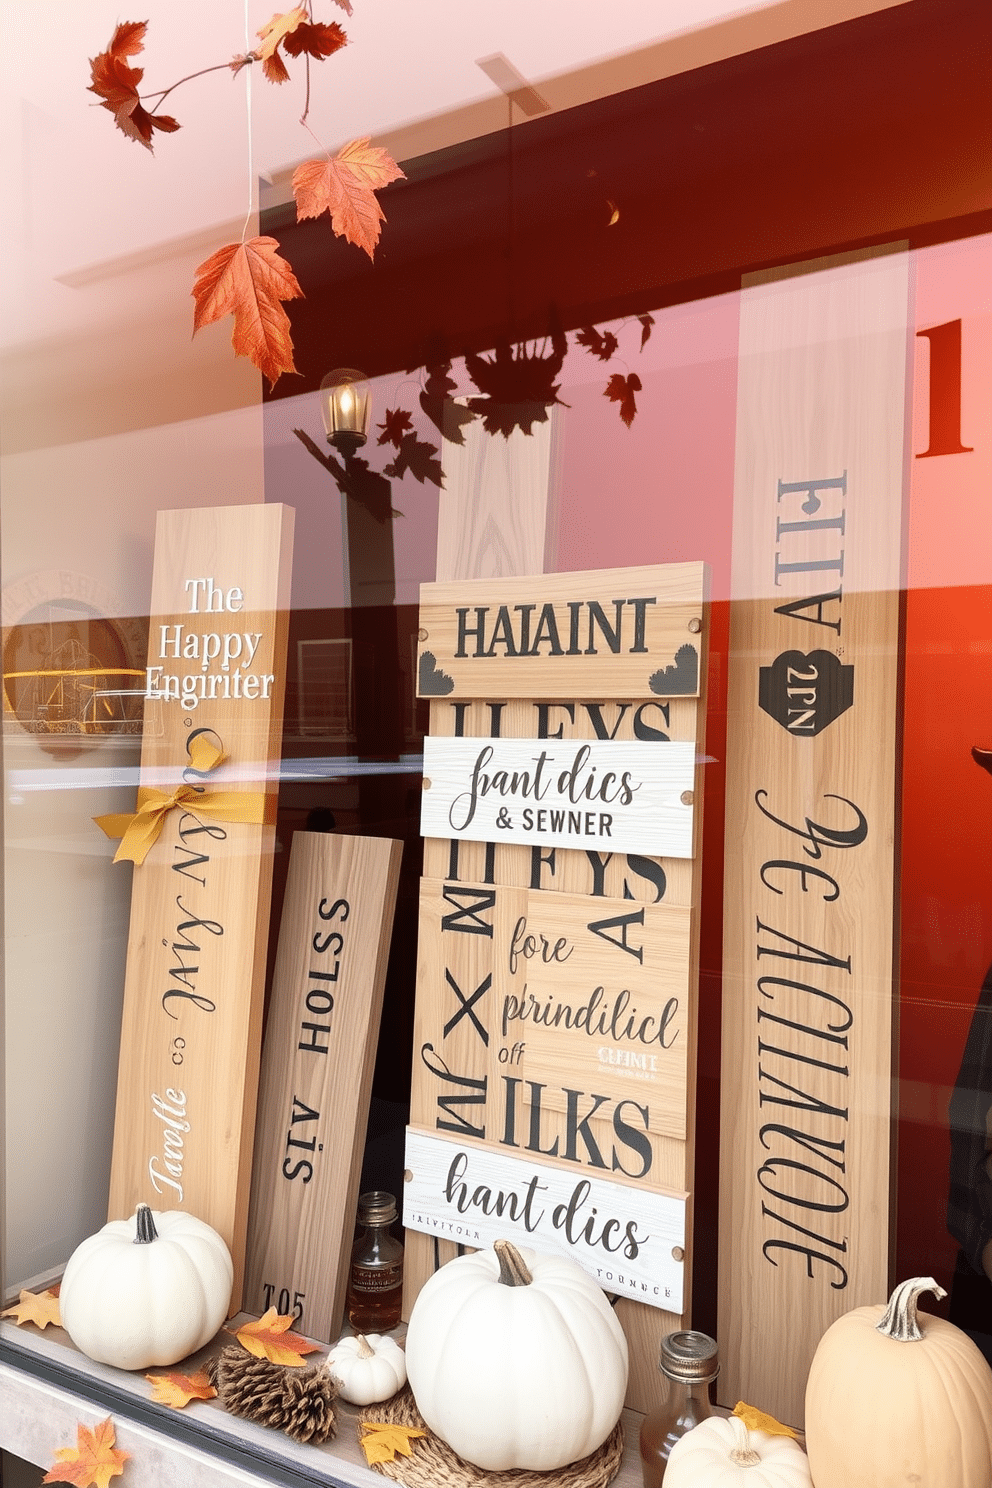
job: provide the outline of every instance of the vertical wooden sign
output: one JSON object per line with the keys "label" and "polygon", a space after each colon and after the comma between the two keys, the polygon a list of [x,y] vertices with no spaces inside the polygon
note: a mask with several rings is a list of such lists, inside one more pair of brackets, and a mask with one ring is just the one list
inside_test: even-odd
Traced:
{"label": "vertical wooden sign", "polygon": [[[434,1268],[462,1246],[488,1243],[494,1223],[532,1245],[568,1252],[614,1294],[631,1351],[630,1405],[644,1410],[655,1396],[659,1336],[687,1323],[690,1284],[701,770],[705,702],[706,574],[701,563],[425,586],[422,592],[420,692],[432,697],[430,750],[439,777],[425,776],[425,850],[413,1079],[404,1216],[408,1228],[407,1307]],[[482,841],[450,819],[453,802],[474,797],[494,828]],[[645,804],[637,836],[627,837],[625,789]]]}
{"label": "vertical wooden sign", "polygon": [[[162,512],[157,520],[140,784],[170,793],[184,783],[208,796],[213,790],[262,797],[264,819],[258,826],[198,814],[194,800],[168,811],[160,835],[142,864],[134,867],[109,1207],[110,1218],[127,1217],[140,1200],[158,1208],[185,1208],[222,1233],[235,1258],[235,1307],[240,1299],[251,1168],[283,705],[293,522],[292,510],[278,504]],[[190,769],[193,738],[207,739],[225,754],[207,775]]]}
{"label": "vertical wooden sign", "polygon": [[817,1341],[833,1319],[854,1306],[883,1300],[888,1290],[897,773],[901,564],[909,274],[907,255],[898,253],[747,284],[742,295],[730,641],[725,895],[720,1244],[721,1389],[724,1400],[753,1399],[784,1421],[801,1426],[806,1373]]}
{"label": "vertical wooden sign", "polygon": [[281,1314],[292,1313],[308,1336],[329,1341],[338,1336],[344,1304],[402,845],[398,840],[299,832],[294,834],[262,1059],[254,1160],[244,1306],[257,1314],[274,1305]]}

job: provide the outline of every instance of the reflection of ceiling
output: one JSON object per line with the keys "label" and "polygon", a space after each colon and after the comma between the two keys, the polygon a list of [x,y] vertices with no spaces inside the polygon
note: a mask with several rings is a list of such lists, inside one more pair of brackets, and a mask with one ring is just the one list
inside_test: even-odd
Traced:
{"label": "reflection of ceiling", "polygon": [[[82,0],[58,7],[2,0],[5,37],[0,70],[6,259],[3,340],[7,346],[133,318],[133,294],[146,303],[145,272],[175,254],[206,253],[244,220],[252,172],[277,177],[318,147],[298,123],[303,89],[298,76],[278,88],[247,70],[235,80],[223,73],[191,82],[168,101],[184,127],[174,136],[157,135],[155,156],[122,137],[86,90],[89,58],[106,45],[121,13],[109,0]],[[738,50],[905,0],[626,0],[609,10],[609,36],[604,36],[604,6],[575,0],[471,0],[356,0],[349,20],[328,0],[322,9],[345,24],[351,42],[340,54],[313,68],[312,128],[329,147],[368,132],[389,143],[401,159],[504,126],[508,106],[476,61],[500,53],[557,108],[586,100]],[[273,9],[274,0],[248,0],[250,36],[245,37],[244,0],[172,0],[136,10],[150,19],[144,73],[154,87],[245,50]]]}

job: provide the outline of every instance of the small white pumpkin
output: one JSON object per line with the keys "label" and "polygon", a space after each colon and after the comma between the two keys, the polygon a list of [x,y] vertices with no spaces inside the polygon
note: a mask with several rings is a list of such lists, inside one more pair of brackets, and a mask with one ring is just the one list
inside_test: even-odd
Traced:
{"label": "small white pumpkin", "polygon": [[413,1308],[406,1341],[407,1372],[416,1403],[426,1423],[465,1460],[486,1469],[552,1470],[589,1455],[608,1437],[621,1413],[627,1384],[628,1358],[626,1338],[612,1309],[596,1282],[568,1257],[519,1250],[502,1239],[493,1248],[455,1258],[436,1272],[422,1289]]}
{"label": "small white pumpkin", "polygon": [[325,1366],[343,1399],[353,1404],[364,1405],[389,1399],[406,1383],[407,1374],[405,1353],[393,1338],[376,1334],[343,1335],[330,1351]]}
{"label": "small white pumpkin", "polygon": [[233,1263],[224,1239],[208,1225],[183,1211],[153,1212],[147,1204],[140,1204],[131,1220],[110,1222],[76,1248],[69,1260],[60,1287],[61,1322],[78,1348],[93,1360],[132,1370],[176,1363],[211,1340],[228,1314],[233,1281]]}
{"label": "small white pumpkin", "polygon": [[748,1429],[740,1418],[711,1416],[699,1423],[673,1445],[665,1473],[664,1488],[744,1488],[813,1488],[807,1455],[793,1437]]}

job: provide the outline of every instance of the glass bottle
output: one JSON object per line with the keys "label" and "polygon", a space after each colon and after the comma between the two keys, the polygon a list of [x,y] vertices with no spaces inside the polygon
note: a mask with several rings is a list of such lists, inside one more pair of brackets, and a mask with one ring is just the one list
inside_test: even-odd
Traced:
{"label": "glass bottle", "polygon": [[644,1488],[661,1488],[669,1456],[675,1443],[698,1423],[712,1414],[708,1388],[719,1372],[716,1341],[702,1332],[686,1330],[667,1334],[661,1341],[659,1369],[665,1378],[666,1392],[663,1401],[644,1417],[640,1432],[640,1449]]}
{"label": "glass bottle", "polygon": [[397,1326],[401,1320],[404,1246],[390,1234],[389,1227],[398,1218],[395,1196],[383,1191],[370,1191],[360,1196],[358,1206],[358,1223],[365,1228],[353,1248],[346,1298],[347,1317],[356,1332],[385,1332]]}

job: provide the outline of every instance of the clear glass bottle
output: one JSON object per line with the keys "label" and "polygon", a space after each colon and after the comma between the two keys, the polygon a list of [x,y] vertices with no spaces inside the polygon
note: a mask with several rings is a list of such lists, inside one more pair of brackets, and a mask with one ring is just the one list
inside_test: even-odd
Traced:
{"label": "clear glass bottle", "polygon": [[702,1332],[687,1330],[668,1334],[661,1340],[659,1369],[665,1378],[666,1391],[663,1401],[644,1417],[640,1433],[640,1449],[644,1488],[661,1488],[669,1456],[675,1442],[712,1413],[709,1390],[719,1371],[716,1341]]}
{"label": "clear glass bottle", "polygon": [[354,1244],[346,1298],[347,1318],[357,1332],[385,1332],[397,1326],[401,1320],[404,1246],[391,1235],[389,1227],[398,1218],[395,1196],[383,1191],[370,1191],[360,1196],[358,1206],[358,1223],[365,1228]]}

